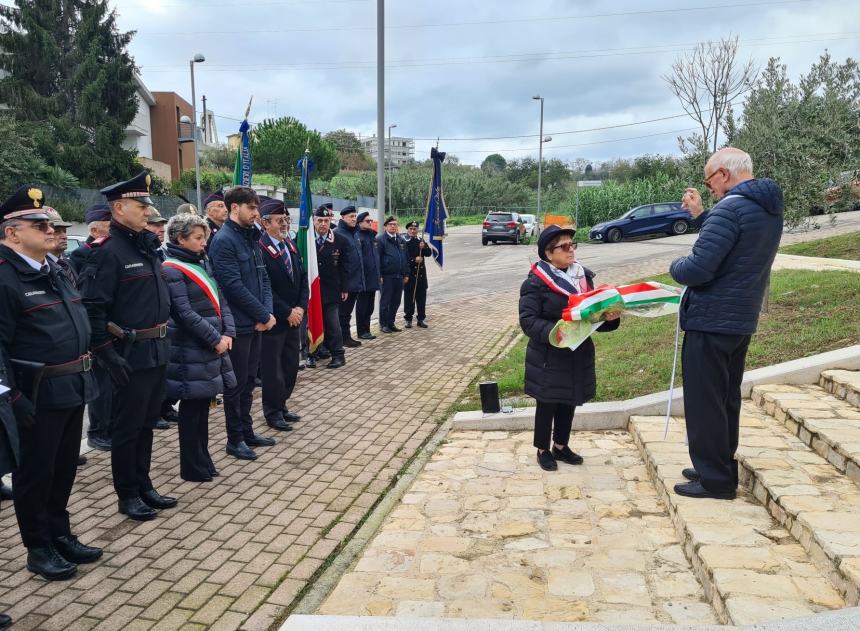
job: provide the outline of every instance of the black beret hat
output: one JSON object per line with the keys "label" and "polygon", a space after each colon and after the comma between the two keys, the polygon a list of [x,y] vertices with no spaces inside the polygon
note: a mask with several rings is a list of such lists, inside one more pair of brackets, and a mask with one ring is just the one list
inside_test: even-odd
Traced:
{"label": "black beret hat", "polygon": [[355,207],[351,205],[347,206],[340,211],[340,215],[343,216],[357,212]]}
{"label": "black beret hat", "polygon": [[390,216],[385,220],[383,225],[388,225],[389,223],[396,222],[397,220],[397,218],[393,216]]}
{"label": "black beret hat", "polygon": [[322,205],[316,209],[313,214],[314,217],[321,217],[332,218],[332,211],[324,205]]}
{"label": "black beret hat", "polygon": [[6,220],[18,218],[36,220],[49,220],[50,218],[44,208],[44,199],[43,192],[38,188],[32,185],[23,185],[16,190],[12,195],[0,205],[0,220]]}
{"label": "black beret hat", "polygon": [[414,228],[418,229],[419,225],[417,222],[413,221],[411,222],[409,222],[406,226],[407,229]]}
{"label": "black beret hat", "polygon": [[104,188],[100,192],[105,196],[108,201],[113,201],[121,199],[133,198],[147,205],[154,205],[149,196],[152,179],[148,170],[145,170],[134,177],[126,181],[120,182]]}
{"label": "black beret hat", "polygon": [[88,207],[85,212],[84,219],[84,223],[88,224],[95,221],[111,221],[111,208],[106,204],[95,204]]}
{"label": "black beret hat", "polygon": [[287,215],[284,203],[283,201],[275,199],[267,199],[260,204],[259,211],[261,216],[276,215]]}
{"label": "black beret hat", "polygon": [[540,235],[537,246],[540,259],[547,261],[545,250],[553,239],[560,235],[567,235],[574,239],[575,237],[575,230],[570,228],[562,228],[556,225],[552,224],[546,227]]}
{"label": "black beret hat", "polygon": [[220,190],[215,191],[208,196],[203,200],[203,205],[204,209],[211,203],[221,201],[219,202],[224,202],[224,194],[222,189],[218,189]]}
{"label": "black beret hat", "polygon": [[359,223],[363,221],[368,217],[369,217],[369,212],[364,211],[364,212],[359,213],[357,216],[357,222]]}

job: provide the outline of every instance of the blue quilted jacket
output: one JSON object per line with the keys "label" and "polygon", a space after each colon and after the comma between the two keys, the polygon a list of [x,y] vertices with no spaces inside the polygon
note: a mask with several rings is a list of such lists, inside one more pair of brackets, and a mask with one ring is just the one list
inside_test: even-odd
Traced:
{"label": "blue quilted jacket", "polygon": [[688,287],[681,308],[682,329],[724,334],[747,335],[755,332],[767,282],[783,229],[783,192],[771,179],[752,179],[739,184],[729,191],[707,214],[698,238],[690,255],[675,260],[670,266],[670,275],[679,283]]}

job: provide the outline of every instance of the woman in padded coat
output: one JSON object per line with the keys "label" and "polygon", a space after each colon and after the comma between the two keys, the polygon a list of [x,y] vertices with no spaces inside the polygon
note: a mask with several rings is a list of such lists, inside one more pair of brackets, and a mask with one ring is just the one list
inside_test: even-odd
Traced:
{"label": "woman in padded coat", "polygon": [[[594,397],[596,392],[595,353],[593,342],[589,338],[574,350],[549,345],[549,333],[561,318],[571,294],[581,293],[593,289],[593,273],[575,261],[574,231],[551,225],[542,232],[538,242],[538,253],[541,260],[535,264],[520,290],[519,313],[520,326],[529,339],[525,362],[525,393],[536,400],[534,441],[539,465],[546,471],[557,471],[557,459],[572,465],[582,464],[582,457],[572,451],[568,445],[575,408]],[[619,315],[607,319],[597,331],[611,331],[617,329],[620,323]]]}
{"label": "woman in padded coat", "polygon": [[235,386],[235,376],[227,354],[236,333],[232,315],[211,272],[205,252],[209,229],[204,219],[191,213],[172,217],[167,226],[166,259],[162,265],[171,296],[171,306],[168,333],[171,342],[170,357],[167,373],[167,399],[179,399],[180,476],[186,481],[210,481],[218,475],[208,451],[208,419],[211,400],[227,388]]}

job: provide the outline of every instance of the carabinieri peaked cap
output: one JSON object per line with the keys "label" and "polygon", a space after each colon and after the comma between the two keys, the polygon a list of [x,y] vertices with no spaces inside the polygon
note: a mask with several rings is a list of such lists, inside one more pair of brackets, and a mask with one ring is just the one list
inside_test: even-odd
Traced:
{"label": "carabinieri peaked cap", "polygon": [[12,219],[46,220],[50,220],[50,216],[46,213],[43,192],[33,185],[28,184],[20,187],[6,200],[0,206],[0,221],[4,221]]}
{"label": "carabinieri peaked cap", "polygon": [[152,179],[149,171],[145,170],[134,177],[126,181],[117,183],[104,188],[100,191],[108,201],[133,198],[142,203],[150,206],[154,205],[150,197]]}

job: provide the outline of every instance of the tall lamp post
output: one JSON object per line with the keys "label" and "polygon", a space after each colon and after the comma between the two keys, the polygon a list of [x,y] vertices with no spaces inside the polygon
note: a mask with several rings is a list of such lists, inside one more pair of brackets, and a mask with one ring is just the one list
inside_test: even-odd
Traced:
{"label": "tall lamp post", "polygon": [[194,67],[195,63],[204,63],[205,57],[199,53],[194,55],[193,59],[189,62],[191,79],[192,103],[193,112],[192,125],[192,135],[194,139],[195,174],[197,201],[197,208],[200,209],[202,205],[200,182],[199,149],[199,145],[197,129],[196,94],[194,71]]}
{"label": "tall lamp post", "polygon": [[531,97],[535,100],[540,101],[540,119],[539,142],[539,154],[538,177],[537,200],[537,213],[538,221],[540,221],[541,207],[541,190],[542,168],[542,146],[544,141],[543,130],[544,104],[544,97],[538,95]]}
{"label": "tall lamp post", "polygon": [[384,61],[385,57],[384,52],[384,0],[377,0],[376,4],[377,10],[377,134],[377,215],[379,229],[381,232],[384,220],[385,182],[384,157],[384,148],[382,144],[384,137],[384,104]]}
{"label": "tall lamp post", "polygon": [[392,157],[391,130],[397,127],[397,124],[388,125],[388,158],[389,180],[388,188],[389,190],[389,212],[394,215],[393,198],[393,166]]}

